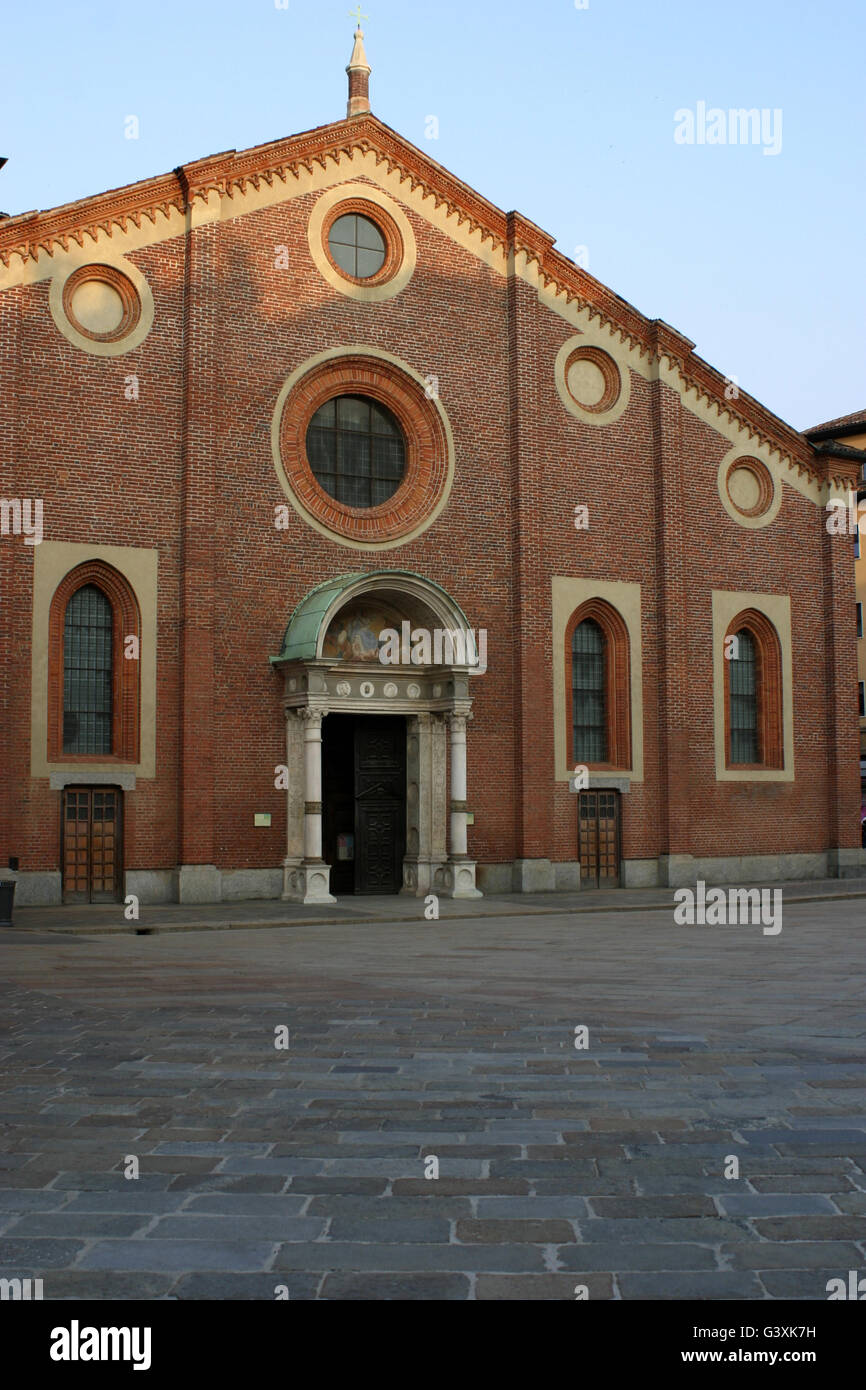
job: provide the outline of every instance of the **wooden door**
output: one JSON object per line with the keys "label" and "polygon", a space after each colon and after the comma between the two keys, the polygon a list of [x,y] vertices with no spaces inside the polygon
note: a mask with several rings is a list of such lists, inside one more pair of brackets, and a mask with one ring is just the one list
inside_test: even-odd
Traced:
{"label": "wooden door", "polygon": [[397,893],[401,889],[405,846],[406,806],[406,721],[401,717],[370,716],[358,718],[355,730],[355,892],[360,894]]}
{"label": "wooden door", "polygon": [[617,888],[620,884],[620,804],[618,791],[585,791],[579,794],[579,853],[582,887],[595,888]]}
{"label": "wooden door", "polygon": [[110,902],[119,900],[121,887],[121,853],[122,843],[121,822],[122,804],[120,791],[114,788],[69,787],[64,790],[62,817],[63,899],[67,903]]}

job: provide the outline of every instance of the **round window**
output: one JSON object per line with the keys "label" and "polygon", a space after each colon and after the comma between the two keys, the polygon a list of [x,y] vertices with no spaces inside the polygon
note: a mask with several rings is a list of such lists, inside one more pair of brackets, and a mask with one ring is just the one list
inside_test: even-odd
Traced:
{"label": "round window", "polygon": [[309,466],[320,487],[336,501],[355,508],[371,508],[387,502],[400,487],[406,472],[406,452],[403,434],[396,417],[379,402],[363,396],[344,395],[330,399],[316,410],[307,429],[306,446]]}
{"label": "round window", "polygon": [[328,246],[335,264],[348,275],[361,280],[370,279],[379,274],[385,263],[387,250],[385,238],[376,223],[363,215],[348,213],[337,218],[331,226],[328,235]]}

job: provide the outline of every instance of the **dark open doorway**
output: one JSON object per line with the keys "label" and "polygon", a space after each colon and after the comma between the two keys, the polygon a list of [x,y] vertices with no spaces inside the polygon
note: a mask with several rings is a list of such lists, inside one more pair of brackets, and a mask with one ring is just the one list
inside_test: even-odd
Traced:
{"label": "dark open doorway", "polygon": [[323,723],[322,771],[323,799],[323,856],[331,868],[330,884],[333,894],[397,894],[401,889],[406,830],[406,722],[404,717],[329,714]]}

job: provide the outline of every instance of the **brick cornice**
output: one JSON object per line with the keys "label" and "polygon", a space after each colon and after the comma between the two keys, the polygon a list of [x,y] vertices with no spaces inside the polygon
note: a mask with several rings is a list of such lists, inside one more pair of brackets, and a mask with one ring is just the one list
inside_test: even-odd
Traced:
{"label": "brick cornice", "polygon": [[173,173],[43,212],[29,212],[0,223],[0,262],[8,267],[13,256],[17,256],[23,261],[38,259],[40,251],[53,256],[59,248],[66,253],[71,242],[83,248],[86,237],[94,241],[101,232],[110,237],[116,229],[125,234],[130,223],[139,229],[146,218],[155,224],[159,213],[168,218],[172,210],[183,212],[185,198],[177,175]]}
{"label": "brick cornice", "polygon": [[58,245],[65,251],[71,239],[81,246],[86,235],[94,239],[100,231],[110,236],[117,227],[124,233],[129,222],[139,227],[143,217],[155,222],[158,212],[168,216],[172,208],[180,212],[197,200],[206,201],[213,192],[226,196],[279,179],[283,182],[302,169],[312,174],[315,164],[326,170],[328,162],[368,153],[405,179],[441,204],[505,252],[507,244],[506,215],[371,115],[346,120],[241,152],[230,151],[177,167],[172,173],[43,212],[31,212],[0,223],[0,262],[8,266],[11,256],[35,260],[41,250],[53,255]]}
{"label": "brick cornice", "polygon": [[829,455],[818,456],[810,441],[741,390],[735,402],[726,398],[727,379],[695,354],[694,344],[662,321],[648,318],[554,248],[553,239],[520,212],[505,213],[369,113],[240,152],[231,150],[186,164],[168,174],[44,212],[32,212],[0,222],[0,262],[7,268],[13,255],[25,262],[76,245],[135,226],[186,211],[197,201],[206,202],[213,193],[224,197],[290,178],[362,153],[409,183],[409,193],[419,189],[436,211],[441,207],[506,258],[522,256],[534,266],[538,284],[619,336],[628,346],[655,361],[666,359],[685,389],[755,438],[789,459],[798,472],[820,482],[849,486],[849,469],[838,468],[829,476]]}

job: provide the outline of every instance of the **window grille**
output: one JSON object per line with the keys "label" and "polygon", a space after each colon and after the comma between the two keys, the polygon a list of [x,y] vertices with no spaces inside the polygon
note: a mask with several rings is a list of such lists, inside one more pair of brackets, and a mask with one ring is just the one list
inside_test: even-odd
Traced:
{"label": "window grille", "polygon": [[605,640],[600,625],[588,618],[575,629],[572,640],[572,710],[574,759],[576,763],[592,764],[606,761],[608,746],[606,720],[605,661]]}
{"label": "window grille", "polygon": [[755,638],[744,628],[736,636],[737,642],[736,653],[732,656],[730,664],[730,720],[731,764],[754,764],[759,762],[758,729],[758,671]]}
{"label": "window grille", "polygon": [[66,609],[64,628],[64,671],[63,752],[74,754],[110,754],[112,730],[113,622],[111,604],[106,595],[94,585],[85,585],[72,595]]}
{"label": "window grille", "polygon": [[386,253],[386,244],[382,233],[372,220],[357,214],[345,214],[335,220],[327,237],[331,255],[338,266],[346,273],[358,279],[368,279],[376,275],[385,263]]}
{"label": "window grille", "polygon": [[328,401],[313,414],[307,434],[307,455],[312,472],[325,492],[339,502],[352,507],[369,508],[387,502],[399,488],[405,473],[405,444],[398,421],[385,407],[364,397],[342,396]]}

